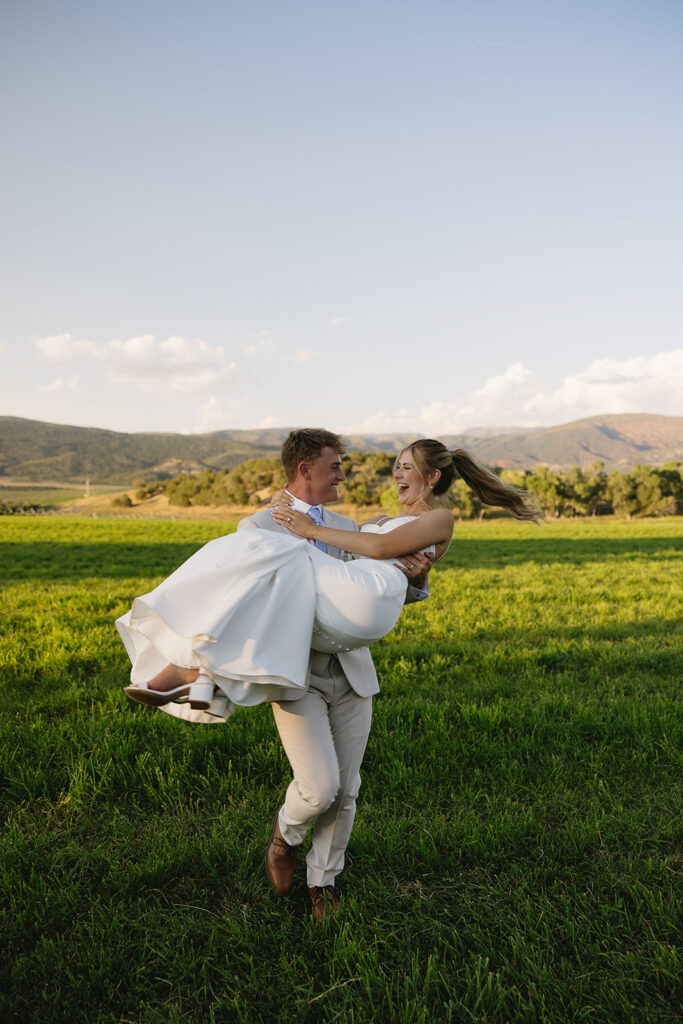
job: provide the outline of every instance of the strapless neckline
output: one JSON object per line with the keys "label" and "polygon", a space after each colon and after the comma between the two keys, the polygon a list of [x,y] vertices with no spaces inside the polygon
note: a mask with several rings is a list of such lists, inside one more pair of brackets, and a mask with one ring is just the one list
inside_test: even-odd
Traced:
{"label": "strapless neckline", "polygon": [[[406,516],[408,515],[394,518],[388,518],[379,523],[372,523],[364,524],[361,528],[361,532],[381,533],[390,532],[394,529],[409,522],[416,520],[419,516]],[[425,548],[421,549],[421,553],[427,553],[435,555],[437,550],[433,544]]]}

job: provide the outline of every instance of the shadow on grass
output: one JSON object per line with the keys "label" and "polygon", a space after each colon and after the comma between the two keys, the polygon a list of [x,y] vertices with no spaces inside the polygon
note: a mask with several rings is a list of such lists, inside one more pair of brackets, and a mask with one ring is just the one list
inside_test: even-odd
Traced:
{"label": "shadow on grass", "polygon": [[92,577],[119,579],[170,574],[201,547],[203,543],[178,543],[160,542],[148,544],[111,542],[97,543],[51,543],[43,541],[23,544],[10,542],[0,545],[0,577],[6,581],[39,580],[68,582]]}
{"label": "shadow on grass", "polygon": [[[581,627],[545,627],[534,634],[514,628],[485,631],[475,636],[392,641],[390,637],[373,646],[372,653],[382,688],[392,679],[401,679],[414,689],[416,679],[427,694],[437,681],[446,683],[454,676],[470,676],[475,683],[488,685],[521,678],[528,680],[562,677],[589,680],[600,679],[658,687],[676,692],[680,681],[681,649],[681,626],[677,619],[649,618],[636,623],[613,625],[587,624]],[[85,657],[76,651],[57,662],[28,659],[15,666],[0,687],[0,715],[25,714],[27,700],[34,701],[33,710],[54,718],[66,715],[77,699],[84,714],[92,702],[105,699],[107,694],[119,692],[128,681],[129,663],[112,627],[112,647],[103,662],[99,656]]]}
{"label": "shadow on grass", "polygon": [[[17,581],[37,579],[66,582],[93,577],[117,579],[169,574],[201,547],[201,543],[180,542],[130,543],[112,542],[90,543],[40,542],[29,543],[6,542],[0,545],[0,579]],[[536,537],[519,540],[457,540],[437,568],[501,568],[509,565],[562,563],[576,565],[620,559],[644,557],[652,559],[683,556],[683,538],[609,538],[561,539]]]}
{"label": "shadow on grass", "polygon": [[439,564],[439,568],[457,567],[468,568],[499,568],[504,566],[534,563],[539,565],[562,563],[576,565],[601,561],[646,557],[650,558],[683,556],[683,537],[581,538],[564,538],[538,536],[513,540],[481,539],[460,541],[456,538],[449,552]]}

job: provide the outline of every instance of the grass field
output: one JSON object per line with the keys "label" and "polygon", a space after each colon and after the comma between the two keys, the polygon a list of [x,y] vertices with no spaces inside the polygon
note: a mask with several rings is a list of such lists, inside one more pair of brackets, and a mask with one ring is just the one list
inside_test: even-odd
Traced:
{"label": "grass field", "polygon": [[683,520],[558,522],[539,529],[502,520],[457,526],[450,554],[432,573],[430,601],[406,609],[397,630],[373,650],[381,681],[347,868],[339,880],[344,909],[335,921],[316,927],[308,916],[303,870],[289,898],[271,896],[262,866],[273,813],[284,795],[289,770],[267,706],[237,713],[226,726],[194,727],[126,701],[127,658],[112,625],[136,594],[147,590],[205,541],[233,527],[220,523],[7,517],[0,523],[2,836],[0,944],[0,1019],[7,1024],[231,1022],[530,1022],[672,1022],[681,1020],[681,680],[683,676]]}

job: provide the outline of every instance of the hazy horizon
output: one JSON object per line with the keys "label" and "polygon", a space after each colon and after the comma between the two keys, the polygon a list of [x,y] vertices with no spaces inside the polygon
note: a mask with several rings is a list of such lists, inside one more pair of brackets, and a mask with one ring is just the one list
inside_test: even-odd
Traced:
{"label": "hazy horizon", "polygon": [[[568,426],[577,423],[615,417],[652,417],[683,420],[683,416],[679,416],[650,412],[626,412],[620,413],[605,413],[577,419],[533,426],[480,424],[458,431],[442,431],[441,436],[456,434],[483,437],[537,431]],[[117,433],[133,434],[138,433],[161,434],[176,433],[180,436],[190,436],[202,434],[234,433],[242,431],[248,433],[263,431],[285,431],[313,425],[305,423],[275,424],[266,426],[248,427],[235,426],[218,428],[211,431],[135,430],[121,430],[115,427],[59,421],[43,420],[31,417],[22,417],[0,412],[0,416],[7,415],[17,419],[25,419],[30,422],[38,422],[48,426],[71,427],[102,430]],[[380,438],[413,434],[425,436],[424,432],[407,430],[381,431],[339,430],[343,434]]]}

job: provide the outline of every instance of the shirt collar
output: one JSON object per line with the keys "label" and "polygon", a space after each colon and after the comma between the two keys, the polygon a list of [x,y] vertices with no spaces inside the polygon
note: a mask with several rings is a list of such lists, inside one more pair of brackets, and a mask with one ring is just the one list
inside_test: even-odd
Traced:
{"label": "shirt collar", "polygon": [[292,507],[307,514],[311,508],[318,508],[321,514],[323,510],[321,505],[314,506],[309,504],[286,490],[285,492],[292,498],[293,502]]}

